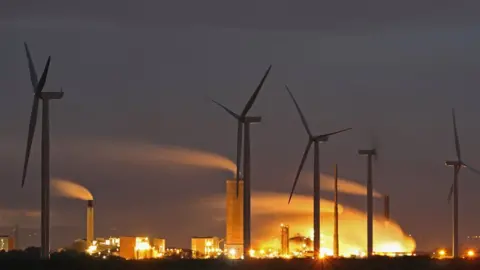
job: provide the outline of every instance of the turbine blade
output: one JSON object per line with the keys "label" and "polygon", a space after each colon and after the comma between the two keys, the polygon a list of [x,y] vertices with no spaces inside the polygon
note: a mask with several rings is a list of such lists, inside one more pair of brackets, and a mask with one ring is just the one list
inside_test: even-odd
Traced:
{"label": "turbine blade", "polygon": [[297,102],[292,93],[287,85],[285,85],[285,87],[290,96],[293,101],[298,112],[301,118],[303,124],[309,136],[312,137],[312,134],[310,130],[307,122],[306,119],[303,114],[300,108],[300,107]]}
{"label": "turbine blade", "polygon": [[43,89],[45,85],[49,69],[51,58],[52,57],[48,57],[48,59],[45,66],[44,70],[40,79],[34,90],[35,94],[36,94],[40,93]]}
{"label": "turbine blade", "polygon": [[24,45],[28,61],[30,77],[33,89],[35,90],[35,88],[38,82],[38,79],[36,71],[31,55],[30,51],[26,42],[25,41]]}
{"label": "turbine blade", "polygon": [[243,123],[240,121],[238,121],[237,136],[237,151],[236,164],[237,168],[236,175],[236,195],[238,199],[239,193],[239,188],[240,174],[240,170],[242,153],[243,133]]}
{"label": "turbine blade", "polygon": [[459,140],[456,123],[456,121],[455,112],[453,108],[452,110],[453,125],[454,131],[454,135],[456,151],[457,157],[460,162],[461,160],[461,154]]}
{"label": "turbine blade", "polygon": [[317,136],[317,138],[322,137],[326,137],[340,133],[353,129],[351,128],[347,128],[337,131],[325,134],[324,134]]}
{"label": "turbine blade", "polygon": [[245,117],[253,105],[255,100],[259,93],[271,69],[272,65],[270,65],[265,73],[256,89],[248,101],[244,109],[241,114],[242,117]]}
{"label": "turbine blade", "polygon": [[302,157],[301,162],[297,171],[296,175],[292,188],[289,198],[288,203],[290,203],[294,192],[301,172],[304,165],[306,159],[308,155],[312,142],[312,141],[310,138],[309,141],[307,144],[306,148]]}
{"label": "turbine blade", "polygon": [[466,164],[462,164],[464,165],[471,171],[475,173],[476,174],[480,175],[480,170],[474,168]]}
{"label": "turbine blade", "polygon": [[449,194],[448,195],[448,200],[447,198],[448,202],[449,203],[450,203],[452,195],[453,195],[453,182],[450,188]]}
{"label": "turbine blade", "polygon": [[38,108],[39,99],[36,95],[34,97],[31,114],[30,119],[28,134],[27,142],[26,151],[23,170],[22,181],[22,187],[24,186],[26,175],[31,148],[34,134],[37,120]]}
{"label": "turbine blade", "polygon": [[220,107],[224,109],[224,110],[235,118],[238,119],[241,117],[229,109],[225,106],[218,102],[212,99],[212,103],[213,102]]}

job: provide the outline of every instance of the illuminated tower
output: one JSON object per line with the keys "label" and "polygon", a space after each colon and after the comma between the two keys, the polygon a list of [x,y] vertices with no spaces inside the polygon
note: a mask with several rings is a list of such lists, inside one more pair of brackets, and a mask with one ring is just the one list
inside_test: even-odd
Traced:
{"label": "illuminated tower", "polygon": [[94,239],[94,213],[93,200],[88,200],[87,203],[87,214],[86,233],[86,240],[88,245],[91,245]]}
{"label": "illuminated tower", "polygon": [[281,224],[281,254],[284,255],[288,255],[289,253],[289,226],[287,225]]}
{"label": "illuminated tower", "polygon": [[236,180],[226,180],[226,232],[225,251],[228,252],[228,256],[235,258],[240,258],[243,254],[243,200],[244,184],[242,179],[239,182],[238,198],[237,196],[236,185]]}

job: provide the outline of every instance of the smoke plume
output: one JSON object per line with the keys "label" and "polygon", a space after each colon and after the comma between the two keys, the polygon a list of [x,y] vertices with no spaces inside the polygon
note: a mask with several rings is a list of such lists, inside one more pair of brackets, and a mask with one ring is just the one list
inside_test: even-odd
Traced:
{"label": "smoke plume", "polygon": [[[367,196],[367,188],[363,185],[353,181],[342,178],[338,178],[338,192],[349,194]],[[321,180],[320,182],[321,190],[330,191],[334,191],[334,187],[335,179],[333,175],[325,174],[321,173]],[[372,195],[377,198],[380,198],[382,195],[378,192],[374,190]]]}
{"label": "smoke plume", "polygon": [[88,148],[94,148],[96,155],[109,160],[141,165],[160,165],[170,166],[174,165],[198,167],[209,169],[217,169],[231,171],[234,175],[236,172],[236,164],[227,158],[217,154],[205,151],[175,146],[169,146],[135,142],[116,142],[96,140],[75,145],[73,150],[80,155],[90,155],[92,151]]}
{"label": "smoke plume", "polygon": [[85,200],[85,201],[89,200],[93,200],[93,197],[90,191],[84,187],[71,181],[59,179],[53,179],[52,182],[54,190],[54,194],[59,196],[76,199]]}
{"label": "smoke plume", "polygon": [[[288,204],[288,194],[269,192],[253,192],[251,198],[252,215],[297,215],[301,214],[310,215],[313,210],[313,199],[311,196],[299,195],[294,195],[290,204]],[[203,201],[207,206],[207,207],[219,209],[225,209],[225,195],[217,195],[206,199]],[[322,214],[323,213],[333,213],[334,209],[334,204],[332,201],[321,199],[320,204]],[[339,206],[339,212],[340,214],[343,210],[342,206]]]}

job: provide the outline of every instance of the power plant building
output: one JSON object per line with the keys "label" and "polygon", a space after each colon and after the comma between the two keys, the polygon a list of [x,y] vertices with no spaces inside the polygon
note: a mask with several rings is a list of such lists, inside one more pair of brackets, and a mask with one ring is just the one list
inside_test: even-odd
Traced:
{"label": "power plant building", "polygon": [[10,236],[6,235],[0,235],[0,251],[5,251],[7,252],[12,250],[16,248],[15,247],[14,238]]}
{"label": "power plant building", "polygon": [[192,257],[195,258],[212,258],[216,257],[221,254],[220,245],[220,239],[217,237],[194,237],[191,239],[191,243]]}
{"label": "power plant building", "polygon": [[143,259],[158,258],[163,256],[165,251],[165,239],[150,239],[147,237],[120,237],[119,242],[119,256],[128,259]]}
{"label": "power plant building", "polygon": [[243,180],[239,180],[238,191],[238,197],[237,194],[237,180],[226,180],[226,229],[225,250],[230,258],[240,258],[243,254],[243,202],[244,184]]}

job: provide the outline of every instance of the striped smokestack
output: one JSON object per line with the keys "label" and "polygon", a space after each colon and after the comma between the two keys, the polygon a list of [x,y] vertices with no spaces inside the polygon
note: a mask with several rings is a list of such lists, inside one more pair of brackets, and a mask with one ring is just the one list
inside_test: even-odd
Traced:
{"label": "striped smokestack", "polygon": [[389,195],[385,195],[384,198],[384,215],[385,219],[389,220],[390,218],[390,204]]}
{"label": "striped smokestack", "polygon": [[94,213],[93,200],[88,200],[87,203],[87,214],[86,233],[86,238],[88,245],[91,245],[93,241],[94,237]]}

